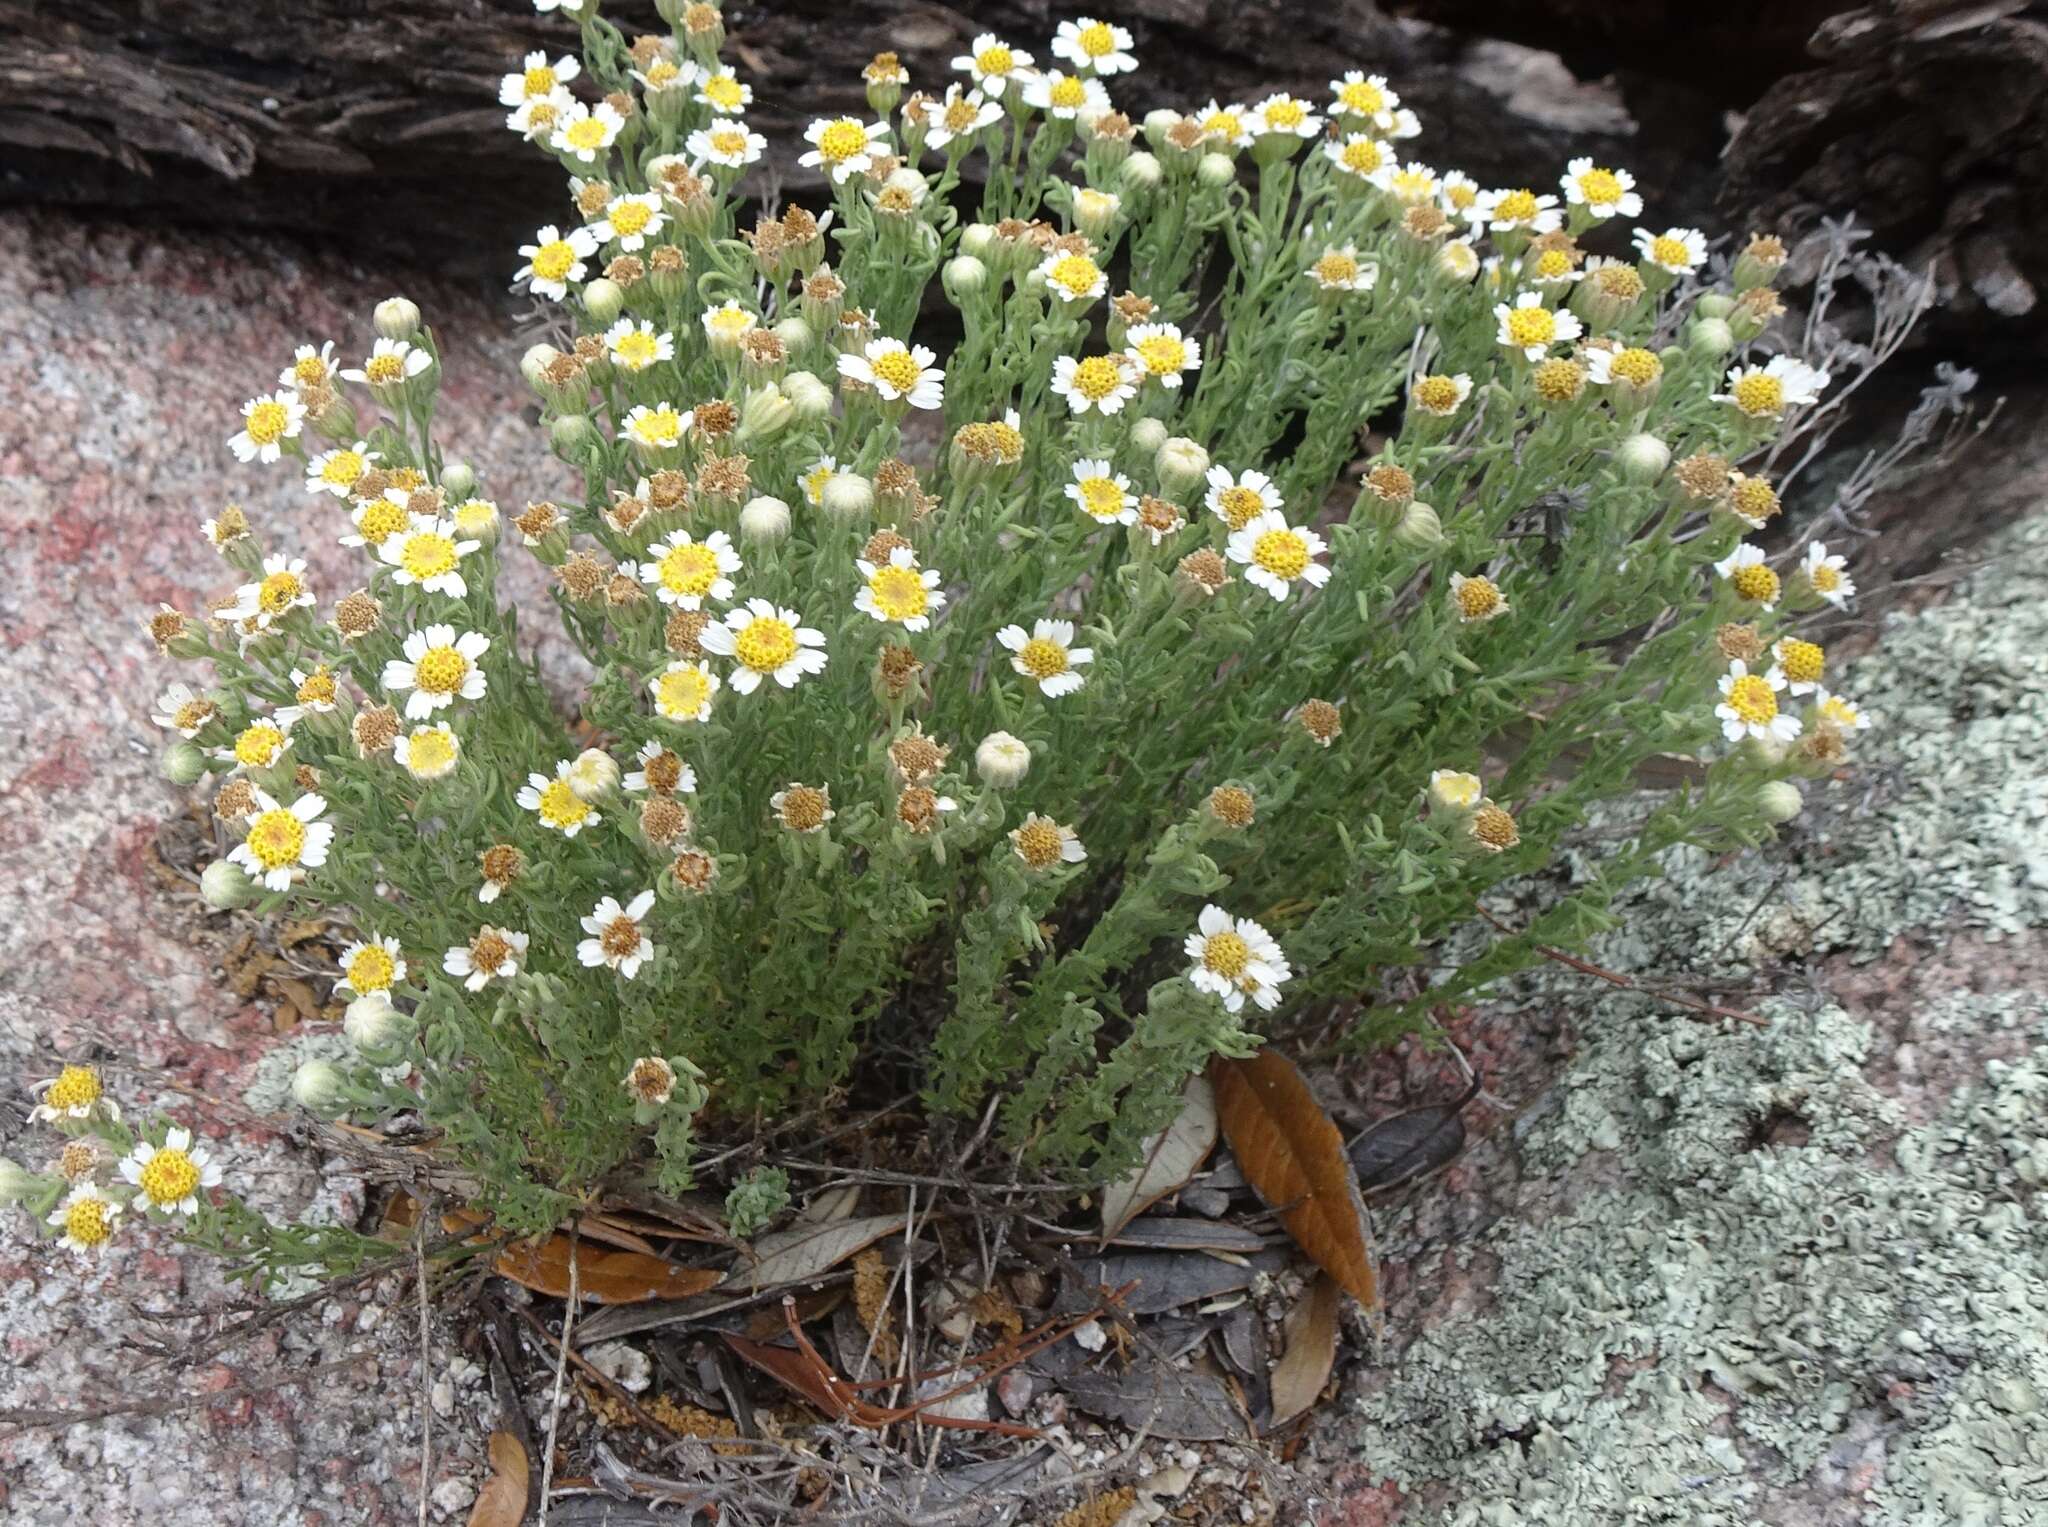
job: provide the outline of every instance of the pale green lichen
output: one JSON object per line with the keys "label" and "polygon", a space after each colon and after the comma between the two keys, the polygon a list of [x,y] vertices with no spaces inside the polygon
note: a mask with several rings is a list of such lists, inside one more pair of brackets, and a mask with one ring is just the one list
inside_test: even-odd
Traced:
{"label": "pale green lichen", "polygon": [[[1946,995],[1911,1013],[1896,1043],[1932,1056],[1998,1055],[1922,1124],[1865,1077],[1873,1030],[1819,998],[1762,1002],[1769,1028],[1700,1024],[1553,966],[1504,986],[1497,1001],[1570,1012],[1578,1050],[1568,1070],[1515,1128],[1525,1174],[1517,1212],[1460,1253],[1492,1298],[1428,1329],[1357,1397],[1359,1454],[1417,1499],[1406,1521],[1475,1524],[1691,1523],[1706,1527],[1859,1521],[1915,1527],[2048,1521],[2048,1233],[2036,1192],[2048,1178],[2048,999],[2038,992]],[[2048,924],[2048,601],[2048,519],[2010,531],[1947,605],[1888,623],[1879,652],[1854,665],[1845,687],[1882,718],[1848,783],[1823,791],[1782,845],[1717,873],[1690,859],[1629,898],[1593,957],[1616,968],[1742,985],[1814,954],[1875,955],[1903,933],[1937,948],[1961,928],[1995,938]],[[1416,1253],[1399,1218],[1382,1229],[1395,1256]]]}

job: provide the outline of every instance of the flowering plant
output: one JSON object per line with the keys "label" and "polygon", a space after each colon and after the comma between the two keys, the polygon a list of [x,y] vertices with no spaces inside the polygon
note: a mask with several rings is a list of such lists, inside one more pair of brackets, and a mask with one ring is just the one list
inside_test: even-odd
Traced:
{"label": "flowering plant", "polygon": [[[361,551],[361,587],[324,591],[235,508],[204,526],[240,585],[197,616],[164,608],[149,624],[166,655],[213,664],[213,680],[163,694],[173,779],[212,773],[225,853],[203,876],[212,903],[335,916],[356,930],[339,963],[359,1065],[308,1064],[295,1091],[315,1111],[373,1121],[415,1112],[504,1224],[537,1230],[643,1159],[668,1191],[690,1184],[694,1138],[826,1097],[864,1073],[912,1074],[933,1117],[983,1118],[1025,1166],[1093,1181],[1127,1169],[1203,1063],[1284,1031],[1379,1044],[1600,919],[1611,894],[1676,843],[1741,844],[1798,808],[1797,777],[1831,771],[1864,721],[1798,623],[1853,592],[1844,559],[1818,544],[1773,557],[1745,538],[1780,512],[1761,458],[1826,407],[1829,372],[1774,345],[1785,249],[1769,236],[1715,259],[1700,231],[1651,224],[1626,172],[1573,160],[1555,191],[1488,189],[1404,155],[1421,126],[1383,78],[1346,73],[1319,102],[1289,95],[1130,119],[1115,104],[1137,59],[1121,26],[1064,22],[1045,57],[981,36],[940,93],[912,93],[893,54],[865,69],[870,115],[817,120],[804,136],[830,207],[742,210],[740,191],[766,144],[744,121],[752,91],[720,62],[720,11],[669,2],[670,35],[626,39],[585,3],[579,55],[534,53],[502,85],[510,124],[566,170],[570,204],[524,246],[517,278],[553,331],[523,362],[572,485],[557,500],[502,507],[435,435],[442,346],[410,302],[385,302],[359,368],[310,343],[245,408],[234,454],[302,477],[322,533]],[[1535,869],[1660,755],[1691,775],[1586,858],[1575,889],[1531,927],[1448,969],[1437,954],[1493,884]],[[496,581],[505,558],[538,558],[591,681],[568,715],[528,655]],[[125,1179],[148,1200],[205,1221],[209,1165],[171,1137]],[[91,1184],[48,1210],[73,1242],[99,1244],[124,1202]],[[69,1071],[45,1106],[87,1090]]]}

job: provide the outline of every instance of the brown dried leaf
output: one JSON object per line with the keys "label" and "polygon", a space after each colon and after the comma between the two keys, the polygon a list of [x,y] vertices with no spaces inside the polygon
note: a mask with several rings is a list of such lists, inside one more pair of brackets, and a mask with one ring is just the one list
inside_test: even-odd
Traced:
{"label": "brown dried leaf", "polygon": [[1281,1426],[1309,1410],[1319,1399],[1333,1371],[1337,1345],[1340,1289],[1333,1279],[1322,1273],[1286,1317],[1284,1328],[1286,1348],[1271,1374],[1271,1426]]}
{"label": "brown dried leaf", "polygon": [[1188,1081],[1181,1110],[1169,1127],[1145,1141],[1143,1160],[1135,1172],[1104,1189],[1102,1207],[1103,1245],[1114,1239],[1132,1219],[1166,1195],[1184,1186],[1207,1159],[1217,1137],[1218,1125],[1214,1092],[1208,1080],[1198,1075]]}
{"label": "brown dried leaf", "polygon": [[488,1450],[492,1471],[476,1498],[468,1527],[519,1527],[526,1515],[529,1493],[530,1463],[526,1449],[515,1435],[509,1431],[497,1430],[489,1437]]}
{"label": "brown dried leaf", "polygon": [[854,1277],[853,1286],[856,1312],[863,1329],[869,1334],[876,1359],[885,1369],[894,1367],[898,1353],[898,1346],[890,1326],[891,1309],[888,1304],[889,1284],[889,1269],[880,1252],[870,1246],[854,1257]]}
{"label": "brown dried leaf", "polygon": [[1217,1057],[1209,1067],[1222,1129],[1248,1181],[1306,1255],[1370,1310],[1377,1307],[1377,1289],[1365,1208],[1340,1133],[1291,1061],[1268,1047],[1246,1060]]}
{"label": "brown dried leaf", "polygon": [[[573,1258],[576,1288],[582,1299],[604,1304],[625,1304],[657,1299],[681,1299],[704,1291],[722,1282],[724,1274],[715,1269],[684,1267],[635,1251],[601,1251],[588,1242],[572,1243],[569,1237],[558,1232],[538,1242],[527,1242],[508,1247],[494,1262],[496,1272],[534,1291],[561,1299],[569,1296]],[[463,1229],[459,1219],[449,1229]]]}
{"label": "brown dried leaf", "polygon": [[785,1284],[807,1282],[831,1270],[838,1263],[886,1237],[902,1231],[907,1221],[903,1214],[893,1214],[819,1224],[800,1223],[788,1230],[760,1238],[754,1247],[758,1260],[751,1265],[742,1260],[733,1270],[733,1278],[757,1292]]}

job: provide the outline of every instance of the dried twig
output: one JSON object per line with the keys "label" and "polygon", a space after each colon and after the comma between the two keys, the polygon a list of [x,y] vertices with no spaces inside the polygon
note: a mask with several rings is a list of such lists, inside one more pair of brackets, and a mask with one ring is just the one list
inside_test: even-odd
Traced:
{"label": "dried twig", "polygon": [[578,1282],[578,1227],[573,1222],[570,1228],[569,1281],[568,1295],[564,1310],[562,1334],[558,1344],[548,1427],[543,1449],[543,1464],[540,1488],[539,1527],[547,1527],[557,1437],[561,1415],[565,1373],[570,1353],[572,1328],[581,1297]]}
{"label": "dried twig", "polygon": [[[1767,1020],[1748,1012],[1698,1000],[1668,988],[1648,986],[1627,975],[1612,971],[1549,946],[1538,944],[1533,947],[1544,957],[1623,989],[1666,1002],[1706,1018],[1728,1019],[1760,1027],[1767,1026]],[[1511,937],[1524,936],[1483,908],[1474,904],[1480,916],[1499,931]]]}
{"label": "dried twig", "polygon": [[72,1409],[37,1408],[33,1407],[0,1409],[0,1426],[22,1430],[53,1426],[64,1427],[127,1415],[162,1416],[199,1406],[210,1406],[303,1383],[311,1383],[371,1361],[367,1355],[360,1355],[260,1382],[240,1384],[214,1391],[185,1395],[152,1395],[133,1400]]}

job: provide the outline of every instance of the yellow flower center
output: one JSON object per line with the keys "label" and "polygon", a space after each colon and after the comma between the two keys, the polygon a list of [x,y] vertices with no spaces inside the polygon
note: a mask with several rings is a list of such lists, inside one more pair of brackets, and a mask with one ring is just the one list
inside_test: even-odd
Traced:
{"label": "yellow flower center", "polygon": [[651,220],[652,212],[645,204],[630,200],[622,200],[613,204],[608,211],[609,222],[615,235],[633,236],[643,232]]}
{"label": "yellow flower center", "polygon": [[580,118],[572,122],[566,130],[565,137],[571,147],[580,151],[601,149],[607,144],[608,126],[603,119],[593,115]]}
{"label": "yellow flower center", "polygon": [[634,330],[621,337],[614,346],[614,358],[629,369],[637,371],[655,363],[658,357],[658,342],[655,335],[644,330]]}
{"label": "yellow flower center", "polygon": [[1231,486],[1218,493],[1218,507],[1231,530],[1241,529],[1251,518],[1263,511],[1266,506],[1260,494],[1253,489],[1242,486]]}
{"label": "yellow flower center", "polygon": [[1735,568],[1730,577],[1731,586],[1741,598],[1758,603],[1774,603],[1780,591],[1780,579],[1775,571],[1762,563],[1752,563]]}
{"label": "yellow flower center", "polygon": [[1498,587],[1486,577],[1473,577],[1465,580],[1458,588],[1456,598],[1461,612],[1466,619],[1480,619],[1492,614],[1502,603]]}
{"label": "yellow flower center", "polygon": [[1171,375],[1182,369],[1186,361],[1187,350],[1184,341],[1165,335],[1158,335],[1147,338],[1136,346],[1137,353],[1148,374],[1157,377]]}
{"label": "yellow flower center", "polygon": [[920,575],[916,569],[889,565],[879,568],[869,582],[869,588],[878,609],[890,620],[908,620],[924,615],[928,606],[928,596]]}
{"label": "yellow flower center", "polygon": [[1339,92],[1339,103],[1347,112],[1362,116],[1374,116],[1386,109],[1385,94],[1380,88],[1367,81],[1347,82]]}
{"label": "yellow flower center", "polygon": [[537,814],[543,823],[558,830],[577,825],[588,817],[591,809],[575,793],[567,781],[559,778],[547,783],[540,796]]}
{"label": "yellow flower center", "polygon": [[68,1065],[61,1069],[58,1075],[46,1090],[43,1100],[46,1105],[60,1111],[78,1108],[89,1108],[102,1097],[102,1087],[96,1072],[87,1066]]}
{"label": "yellow flower center", "polygon": [[1809,567],[1809,581],[1817,592],[1828,593],[1836,591],[1841,586],[1841,574],[1838,569],[1821,562]]}
{"label": "yellow flower center", "polygon": [[1766,679],[1757,675],[1746,675],[1735,680],[1726,697],[1728,705],[1745,724],[1766,725],[1777,717],[1778,707],[1775,691]]}
{"label": "yellow flower center", "polygon": [[417,731],[412,734],[408,747],[408,764],[412,773],[419,776],[432,775],[452,765],[456,756],[457,743],[453,733],[445,728],[436,727]]}
{"label": "yellow flower center", "polygon": [[1731,392],[1738,408],[1746,414],[1754,416],[1772,415],[1781,411],[1784,405],[1784,389],[1779,379],[1762,372],[1753,372],[1736,383]]}
{"label": "yellow flower center", "polygon": [[1471,207],[1476,202],[1477,192],[1475,186],[1462,182],[1448,185],[1445,190],[1446,199],[1453,208],[1462,211]]}
{"label": "yellow flower center", "polygon": [[1032,817],[1012,833],[1012,841],[1020,858],[1028,868],[1045,869],[1061,859],[1062,837],[1055,823],[1043,818]]}
{"label": "yellow flower center", "polygon": [[437,533],[416,533],[407,539],[401,554],[401,566],[412,578],[422,581],[448,573],[456,567],[458,556],[455,542],[447,536]]}
{"label": "yellow flower center", "polygon": [[1073,376],[1073,388],[1088,400],[1098,403],[1116,393],[1123,384],[1124,378],[1122,369],[1113,358],[1106,356],[1095,356],[1084,360],[1076,367]]}
{"label": "yellow flower center", "polygon": [[1419,405],[1432,412],[1447,413],[1454,411],[1458,405],[1458,387],[1451,377],[1431,375],[1421,378],[1415,385],[1413,394]]}
{"label": "yellow flower center", "polygon": [[657,701],[662,712],[671,719],[693,718],[701,713],[711,693],[709,680],[703,670],[693,665],[666,671],[661,677]]}
{"label": "yellow flower center", "polygon": [[1759,525],[1779,512],[1780,504],[1778,496],[1770,484],[1761,478],[1744,476],[1731,488],[1731,503],[1737,514]]}
{"label": "yellow flower center", "polygon": [[1690,252],[1685,242],[1665,236],[1658,236],[1651,241],[1649,253],[1653,262],[1667,266],[1686,266],[1691,263]]}
{"label": "yellow flower center", "polygon": [[1017,660],[1032,678],[1041,680],[1066,672],[1069,666],[1066,649],[1055,641],[1042,637],[1033,637],[1017,652]]}
{"label": "yellow flower center", "polygon": [[549,282],[564,282],[576,262],[576,250],[567,240],[555,240],[539,248],[533,258],[534,275]]}
{"label": "yellow flower center", "polygon": [[1418,202],[1434,196],[1436,189],[1436,178],[1427,171],[1402,170],[1390,177],[1389,184],[1391,194],[1403,202]]}
{"label": "yellow flower center", "polygon": [[916,386],[922,375],[922,369],[906,349],[891,348],[871,361],[871,369],[876,378],[900,393],[906,393]]}
{"label": "yellow flower center", "polygon": [[1562,403],[1571,401],[1579,396],[1584,386],[1584,371],[1577,362],[1567,359],[1554,359],[1536,366],[1532,378],[1533,384],[1539,396],[1549,403]]}
{"label": "yellow flower center", "polygon": [[262,581],[259,591],[259,607],[265,614],[278,615],[293,606],[303,595],[303,584],[296,574],[289,571],[279,571],[269,575]]}
{"label": "yellow flower center", "polygon": [[[709,133],[708,140],[713,151],[718,154],[730,157],[743,156],[749,146],[746,134],[741,130],[730,128],[719,128]],[[620,226],[614,218],[614,228]]]}
{"label": "yellow flower center", "polygon": [[216,708],[211,702],[201,699],[196,699],[187,702],[179,707],[173,718],[177,728],[182,731],[195,731],[211,719]]}
{"label": "yellow flower center", "polygon": [[1341,149],[1341,161],[1344,168],[1359,175],[1368,175],[1378,170],[1382,162],[1382,155],[1379,145],[1373,140],[1362,138],[1352,138]]}
{"label": "yellow flower center", "polygon": [[295,697],[302,704],[332,704],[336,694],[336,682],[325,665],[318,667],[299,684]]}
{"label": "yellow flower center", "polygon": [[1511,342],[1518,347],[1546,345],[1554,340],[1556,333],[1555,317],[1550,310],[1541,306],[1528,306],[1511,309],[1507,321],[1507,330]]}
{"label": "yellow flower center", "polygon": [[707,595],[720,576],[716,552],[708,546],[695,543],[686,543],[674,547],[663,556],[659,565],[661,582],[667,590],[678,595],[701,597]]}
{"label": "yellow flower center", "polygon": [[641,417],[633,427],[636,438],[646,444],[663,447],[672,447],[680,441],[682,424],[681,415],[664,403]]}
{"label": "yellow flower center", "polygon": [[416,677],[420,690],[434,694],[453,694],[461,687],[470,670],[470,662],[452,646],[430,648],[416,664]]}
{"label": "yellow flower center", "polygon": [[1259,568],[1283,580],[1292,580],[1300,577],[1308,565],[1309,557],[1306,544],[1300,535],[1292,530],[1273,529],[1260,533],[1253,546],[1253,561]]}
{"label": "yellow flower center", "polygon": [[246,843],[263,870],[273,870],[297,863],[305,843],[305,826],[295,814],[284,808],[275,808],[257,815],[247,831]]}
{"label": "yellow flower center", "polygon": [[1588,205],[1600,206],[1611,205],[1620,201],[1625,192],[1618,178],[1609,169],[1595,168],[1587,171],[1578,178],[1578,187]]}
{"label": "yellow flower center", "polygon": [[289,413],[285,406],[271,399],[257,403],[249,412],[245,421],[246,432],[257,445],[271,445],[283,437],[289,423]]}
{"label": "yellow flower center", "polygon": [[557,77],[555,71],[546,65],[526,68],[523,75],[523,91],[529,97],[540,97],[548,95],[557,87]]}
{"label": "yellow flower center", "polygon": [[1633,266],[1617,265],[1600,266],[1596,275],[1596,284],[1603,295],[1623,301],[1633,301],[1643,295],[1645,288],[1640,275]]}
{"label": "yellow flower center", "polygon": [[1048,273],[1048,281],[1059,288],[1072,298],[1079,298],[1093,292],[1101,281],[1102,273],[1094,261],[1084,256],[1071,254],[1058,259]]}
{"label": "yellow flower center", "polygon": [[640,948],[641,936],[638,923],[629,916],[621,915],[610,922],[599,936],[600,946],[604,953],[616,959],[622,959],[635,953]]}
{"label": "yellow flower center", "polygon": [[704,84],[702,93],[717,109],[728,112],[736,110],[743,104],[743,90],[735,76],[728,74],[719,74],[711,77]]}
{"label": "yellow flower center", "polygon": [[529,133],[535,135],[546,135],[551,133],[560,114],[558,109],[552,102],[540,101],[531,103],[529,114]]}
{"label": "yellow flower center", "polygon": [[1098,59],[1116,51],[1116,42],[1113,30],[1107,25],[1099,22],[1080,30],[1077,39],[1082,51],[1092,59]]}
{"label": "yellow flower center", "polygon": [[829,124],[818,136],[817,145],[821,157],[832,164],[838,164],[864,152],[868,143],[867,135],[861,124],[852,118],[840,118]]}
{"label": "yellow flower center", "polygon": [[780,813],[783,826],[793,831],[811,831],[823,825],[828,802],[824,792],[812,787],[793,785],[784,792]]}
{"label": "yellow flower center", "polygon": [[1654,381],[1661,375],[1661,360],[1653,351],[1639,347],[1629,347],[1613,355],[1609,363],[1609,376],[1637,386],[1645,386]]}
{"label": "yellow flower center", "polygon": [[1056,77],[1049,90],[1048,97],[1050,107],[1058,109],[1077,109],[1086,103],[1085,85],[1078,77],[1061,75]]}
{"label": "yellow flower center", "polygon": [[285,736],[279,728],[267,722],[258,722],[245,729],[237,738],[234,745],[234,751],[237,762],[247,767],[263,767],[272,762],[285,744]]}
{"label": "yellow flower center", "polygon": [[72,1204],[65,1210],[64,1231],[74,1243],[90,1247],[102,1245],[111,1237],[113,1220],[107,1202],[95,1197],[86,1197]]}
{"label": "yellow flower center", "polygon": [[678,79],[680,72],[676,65],[667,59],[655,59],[643,72],[643,78],[650,89],[658,89],[666,87]]}
{"label": "yellow flower center", "polygon": [[1202,962],[1207,971],[1234,982],[1245,973],[1251,961],[1251,950],[1244,938],[1234,931],[1225,930],[1205,938]]}
{"label": "yellow flower center", "polygon": [[359,994],[365,995],[390,989],[395,979],[396,969],[394,960],[382,946],[371,944],[355,953],[344,973],[350,986]]}
{"label": "yellow flower center", "polygon": [[458,530],[466,536],[475,536],[490,529],[497,522],[498,512],[495,505],[488,500],[472,499],[457,508],[454,517]]}
{"label": "yellow flower center", "polygon": [[1536,262],[1535,273],[1539,279],[1554,279],[1569,275],[1575,266],[1572,256],[1563,250],[1547,249],[1540,254]]}
{"label": "yellow flower center", "polygon": [[390,384],[402,380],[404,375],[404,363],[401,357],[388,353],[373,356],[365,362],[364,373],[367,380],[372,385]]}
{"label": "yellow flower center", "polygon": [[1355,280],[1360,272],[1358,262],[1350,256],[1340,253],[1329,253],[1320,257],[1313,268],[1317,278],[1325,285],[1334,286],[1347,284]]}
{"label": "yellow flower center", "polygon": [[1242,120],[1238,113],[1225,110],[1208,113],[1201,121],[1202,129],[1206,135],[1233,142],[1243,135]]}
{"label": "yellow flower center", "polygon": [[1779,644],[1778,655],[1780,664],[1789,680],[1800,683],[1817,683],[1823,675],[1825,658],[1824,649],[1817,644],[1789,637]]}
{"label": "yellow flower center", "polygon": [[1508,192],[1499,198],[1495,206],[1493,220],[1502,223],[1520,222],[1535,218],[1541,209],[1534,193],[1526,189],[1516,189]]}
{"label": "yellow flower center", "polygon": [[794,627],[778,617],[767,616],[754,618],[737,636],[735,642],[735,655],[744,666],[758,673],[771,674],[796,657],[798,644]]}
{"label": "yellow flower center", "polygon": [[1269,105],[1264,112],[1265,121],[1270,128],[1289,130],[1299,127],[1306,119],[1306,111],[1302,104],[1292,99],[1284,98]]}
{"label": "yellow flower center", "polygon": [[956,134],[964,132],[973,126],[979,113],[973,103],[962,97],[948,103],[943,114],[943,124],[946,130]]}
{"label": "yellow flower center", "polygon": [[1014,66],[1014,54],[1010,48],[1001,44],[994,44],[984,49],[975,56],[975,66],[982,74],[1000,76],[1008,74]]}
{"label": "yellow flower center", "polygon": [[1082,480],[1078,486],[1084,510],[1095,519],[1105,521],[1114,520],[1125,509],[1126,493],[1112,478],[1093,476]]}
{"label": "yellow flower center", "polygon": [[375,544],[404,529],[408,521],[406,509],[388,499],[381,498],[370,501],[364,508],[358,526],[366,541]]}
{"label": "yellow flower center", "polygon": [[309,386],[326,381],[328,373],[327,365],[318,355],[303,357],[294,363],[293,372],[295,382],[302,386]]}
{"label": "yellow flower center", "polygon": [[364,458],[354,450],[336,450],[322,465],[320,475],[321,481],[326,484],[345,488],[353,484],[362,474],[366,466]]}
{"label": "yellow flower center", "polygon": [[1837,696],[1830,696],[1819,708],[1819,713],[1823,719],[1853,729],[1860,719],[1860,713],[1852,703]]}

